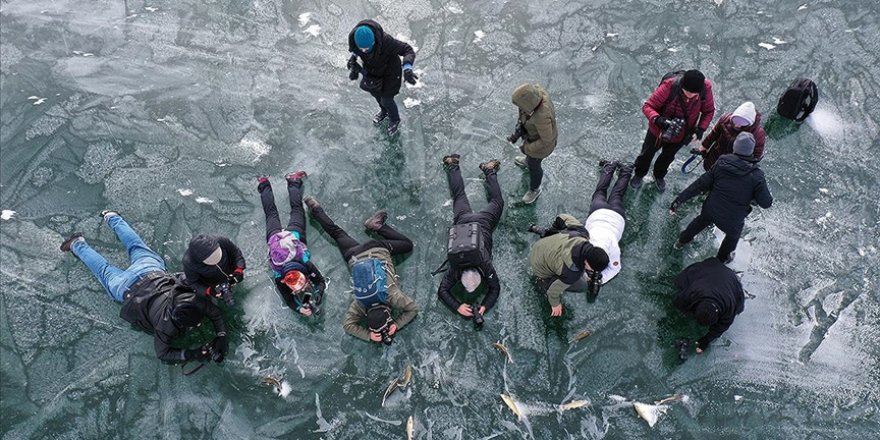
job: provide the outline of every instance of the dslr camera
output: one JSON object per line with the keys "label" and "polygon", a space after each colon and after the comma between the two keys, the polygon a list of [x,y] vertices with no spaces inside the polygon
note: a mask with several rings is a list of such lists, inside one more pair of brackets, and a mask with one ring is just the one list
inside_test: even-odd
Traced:
{"label": "dslr camera", "polygon": [[303,296],[303,303],[302,308],[308,309],[312,311],[313,315],[316,315],[320,313],[320,309],[311,293],[305,293]]}
{"label": "dslr camera", "polygon": [[595,297],[598,295],[601,285],[602,276],[601,272],[597,271],[590,271],[588,274],[589,278],[588,285],[588,292],[590,296]]}
{"label": "dslr camera", "polygon": [[674,118],[672,119],[667,119],[668,126],[663,131],[660,137],[662,142],[669,143],[673,139],[679,136],[681,132],[685,127],[685,121],[680,118]]}
{"label": "dslr camera", "polygon": [[229,282],[223,282],[215,286],[216,291],[218,294],[224,301],[228,307],[234,306],[235,302],[234,300],[231,286]]}
{"label": "dslr camera", "polygon": [[484,319],[483,315],[480,313],[481,305],[476,303],[471,305],[471,310],[474,329],[479,331],[483,329]]}
{"label": "dslr camera", "polygon": [[379,332],[381,336],[382,343],[386,345],[386,346],[390,346],[393,342],[393,335],[388,334],[388,330],[389,326],[387,325],[380,329]]}

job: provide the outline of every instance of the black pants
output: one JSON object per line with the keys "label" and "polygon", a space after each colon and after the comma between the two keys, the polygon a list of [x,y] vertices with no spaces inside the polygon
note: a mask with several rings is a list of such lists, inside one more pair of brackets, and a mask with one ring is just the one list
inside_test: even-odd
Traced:
{"label": "black pants", "polygon": [[607,166],[602,169],[598,183],[592,196],[589,213],[591,213],[599,209],[609,209],[625,217],[625,211],[623,205],[623,199],[629,183],[632,173],[631,168],[620,168],[618,178],[611,191],[610,196],[607,194],[615,169]]}
{"label": "black pants", "polygon": [[374,97],[379,105],[381,110],[387,114],[391,122],[399,122],[400,120],[399,112],[398,107],[395,101],[394,96],[385,96],[374,94],[372,96]]}
{"label": "black pants", "polygon": [[[287,186],[289,196],[290,210],[290,217],[287,230],[298,232],[300,236],[299,240],[303,243],[307,245],[306,232],[305,213],[302,202],[302,181],[298,181],[292,182],[288,181]],[[260,189],[260,196],[265,216],[266,226],[266,240],[276,233],[282,231],[282,228],[271,185],[268,184]]]}
{"label": "black pants", "polygon": [[530,185],[530,190],[535,191],[540,187],[543,178],[542,159],[533,158],[527,155],[526,160],[527,167],[529,171]]}
{"label": "black pants", "polygon": [[453,197],[453,223],[458,224],[478,222],[491,233],[499,222],[503,211],[504,203],[496,173],[493,171],[486,175],[486,182],[489,194],[489,205],[475,214],[470,206],[459,166],[454,165],[449,168],[447,175],[450,191]]}
{"label": "black pants", "polygon": [[[719,227],[725,234],[725,238],[723,239],[717,254],[717,258],[724,263],[736,248],[743,229],[743,224],[737,227],[729,228],[723,228]],[[687,227],[681,232],[678,239],[680,243],[686,244],[692,241],[697,234],[713,224],[712,220],[701,213],[689,223]]]}
{"label": "black pants", "polygon": [[[654,164],[653,175],[657,178],[664,178],[668,171],[670,164],[674,161],[676,153],[689,142],[685,142],[674,144],[668,144],[661,141],[648,130],[645,137],[640,154],[637,157],[635,161],[635,175],[639,177],[645,176],[657,151],[662,151]],[[689,141],[689,137],[685,136],[686,141]]]}
{"label": "black pants", "polygon": [[392,255],[396,255],[408,253],[413,250],[413,243],[409,238],[397,231],[387,224],[382,226],[377,232],[382,238],[381,240],[369,240],[362,244],[350,236],[329,217],[321,206],[312,210],[312,217],[316,219],[321,226],[334,240],[344,259],[348,261],[351,257],[364,251],[370,249],[377,247],[383,247],[389,250]]}

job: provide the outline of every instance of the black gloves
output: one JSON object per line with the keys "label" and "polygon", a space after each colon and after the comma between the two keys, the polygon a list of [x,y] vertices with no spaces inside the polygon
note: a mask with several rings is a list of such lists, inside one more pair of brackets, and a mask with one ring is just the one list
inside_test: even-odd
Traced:
{"label": "black gloves", "polygon": [[507,138],[508,142],[515,144],[518,140],[524,136],[525,132],[525,131],[524,127],[522,123],[518,123],[514,132],[514,133]]}
{"label": "black gloves", "polygon": [[411,70],[413,69],[405,69],[404,72],[404,78],[406,82],[412,85],[415,85],[418,78],[418,76]]}
{"label": "black gloves", "polygon": [[664,130],[670,126],[669,120],[667,118],[660,116],[656,116],[653,121],[655,125],[661,129],[665,129]]}
{"label": "black gloves", "polygon": [[237,267],[230,276],[230,284],[235,284],[239,283],[243,280],[244,276],[244,269],[239,267]]}
{"label": "black gloves", "polygon": [[228,350],[228,342],[227,338],[224,333],[216,337],[215,337],[211,344],[212,349],[213,353],[213,360],[218,363],[223,361]]}
{"label": "black gloves", "polygon": [[349,79],[354,81],[358,79],[361,68],[357,61],[357,56],[353,55],[349,59],[347,63],[347,67],[350,71],[349,75]]}
{"label": "black gloves", "polygon": [[704,134],[704,130],[700,128],[696,128],[694,132],[694,134],[697,140],[701,140]]}

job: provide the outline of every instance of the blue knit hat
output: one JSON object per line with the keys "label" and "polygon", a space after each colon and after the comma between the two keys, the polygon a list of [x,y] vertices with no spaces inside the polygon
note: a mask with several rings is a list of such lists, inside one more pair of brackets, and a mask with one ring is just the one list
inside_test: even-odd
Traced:
{"label": "blue knit hat", "polygon": [[358,48],[367,49],[372,49],[375,43],[375,36],[373,31],[369,26],[363,25],[356,28],[354,35],[354,39],[356,44]]}

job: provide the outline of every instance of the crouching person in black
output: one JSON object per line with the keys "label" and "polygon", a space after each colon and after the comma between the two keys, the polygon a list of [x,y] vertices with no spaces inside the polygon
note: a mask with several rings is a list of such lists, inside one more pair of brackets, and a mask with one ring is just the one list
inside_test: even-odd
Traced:
{"label": "crouching person in black", "polygon": [[382,238],[361,243],[354,239],[344,230],[333,222],[315,197],[308,196],[304,200],[311,212],[312,216],[334,240],[344,259],[348,263],[351,275],[354,298],[346,314],[343,327],[347,333],[364,341],[381,342],[390,345],[396,333],[414,319],[417,315],[417,307],[414,301],[401,290],[392,256],[405,254],[413,251],[413,242],[407,237],[386,224],[387,212],[380,210],[364,222],[365,228],[374,232]]}
{"label": "crouching person in black", "polygon": [[241,251],[232,241],[225,237],[217,235],[203,235],[192,238],[182,259],[182,263],[187,284],[199,294],[209,297],[213,296],[222,299],[229,307],[234,305],[232,289],[235,285],[243,280],[246,266],[245,260]]}
{"label": "crouching person in black", "polygon": [[[149,248],[132,228],[115,211],[103,211],[101,215],[127,249],[131,263],[125,270],[112,265],[88,244],[79,232],[73,234],[61,244],[61,250],[73,253],[89,268],[113,300],[122,304],[120,316],[135,327],[153,335],[156,354],[160,360],[171,362],[212,359],[221,363],[228,349],[225,324],[220,311],[209,298],[193,291],[185,281],[182,275],[167,273],[164,260],[156,252]],[[212,342],[199,349],[192,350],[173,348],[172,343],[175,338],[201,322],[206,315],[211,320],[216,336]]]}
{"label": "crouching person in black", "polygon": [[[447,171],[448,180],[453,199],[453,226],[450,230],[450,246],[447,250],[447,259],[449,266],[438,288],[438,297],[448,308],[464,317],[473,319],[475,328],[482,329],[483,315],[495,305],[500,291],[500,283],[492,261],[493,232],[500,220],[503,210],[504,204],[496,173],[500,165],[498,160],[493,160],[480,164],[480,168],[484,173],[489,194],[489,205],[478,212],[473,212],[469,203],[459,165],[460,156],[455,154],[444,157],[443,164]],[[460,284],[464,291],[460,296],[467,302],[462,302],[452,293]],[[485,295],[481,304],[476,301],[481,291],[485,290]],[[487,288],[477,290],[483,284]]]}
{"label": "crouching person in black", "polygon": [[675,284],[678,291],[673,299],[673,305],[685,314],[696,319],[701,326],[709,326],[709,331],[697,341],[695,352],[699,353],[708,348],[709,344],[723,334],[732,324],[736,315],[744,311],[744,293],[740,281],[735,272],[726,266],[716,258],[709,258],[704,261],[692,264],[683,270],[675,279]]}

